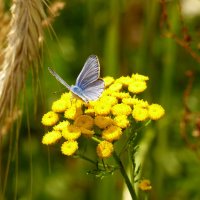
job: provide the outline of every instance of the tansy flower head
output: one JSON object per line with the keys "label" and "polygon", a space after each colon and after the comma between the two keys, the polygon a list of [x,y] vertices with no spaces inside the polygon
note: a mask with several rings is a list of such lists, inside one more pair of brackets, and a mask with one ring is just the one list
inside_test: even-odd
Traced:
{"label": "tansy flower head", "polygon": [[77,108],[81,108],[84,103],[81,99],[73,99],[75,100],[74,104]]}
{"label": "tansy flower head", "polygon": [[101,141],[98,145],[96,151],[97,149],[97,154],[99,158],[107,158],[111,156],[114,149],[113,146],[113,144],[107,141]]}
{"label": "tansy flower head", "polygon": [[89,101],[89,103],[87,105],[88,108],[92,108],[100,101],[96,100],[98,101]]}
{"label": "tansy flower head", "polygon": [[102,96],[110,96],[113,92],[111,89],[110,91],[108,87],[107,89],[106,89],[103,91]]}
{"label": "tansy flower head", "polygon": [[131,114],[132,110],[130,106],[122,103],[118,104],[117,104],[113,106],[111,110],[113,115],[127,115],[127,116]]}
{"label": "tansy flower head", "polygon": [[71,106],[71,107],[66,110],[64,114],[65,118],[73,120],[77,117],[82,114],[82,110],[79,106],[78,108],[74,105]]}
{"label": "tansy flower head", "polygon": [[149,77],[147,76],[141,75],[137,73],[136,74],[132,74],[132,79],[135,81],[145,81],[149,80]]}
{"label": "tansy flower head", "polygon": [[74,125],[78,127],[82,127],[86,129],[90,129],[92,128],[94,123],[93,121],[94,121],[92,117],[87,115],[79,115],[75,120]]}
{"label": "tansy flower head", "polygon": [[111,105],[107,104],[104,102],[98,102],[94,107],[95,114],[98,115],[108,115],[109,114],[111,109]]}
{"label": "tansy flower head", "polygon": [[66,101],[70,101],[71,103],[72,96],[71,92],[65,92],[67,93],[64,93],[61,95],[61,99]]}
{"label": "tansy flower head", "polygon": [[129,98],[124,98],[122,99],[122,103],[126,104],[131,106],[134,105],[134,98],[128,97]]}
{"label": "tansy flower head", "polygon": [[128,87],[129,92],[131,92],[135,94],[137,94],[143,92],[147,87],[146,82],[144,81],[135,81],[131,83],[130,83]]}
{"label": "tansy flower head", "polygon": [[78,149],[78,145],[77,141],[67,141],[63,143],[61,147],[61,152],[65,155],[70,156],[74,154],[77,150]]}
{"label": "tansy flower head", "polygon": [[123,83],[114,83],[108,88],[110,91],[114,91],[119,92],[121,90],[123,85],[121,84]]}
{"label": "tansy flower head", "polygon": [[66,121],[63,121],[54,126],[53,129],[56,131],[62,131],[64,129],[68,127],[68,125],[70,125],[69,121],[65,120]]}
{"label": "tansy flower head", "polygon": [[112,92],[114,93],[110,94],[118,99],[129,98],[130,96],[130,94],[126,92]]}
{"label": "tansy flower head", "polygon": [[158,120],[159,119],[165,114],[165,109],[164,111],[163,107],[158,104],[153,104],[149,106],[149,112],[148,110],[150,119],[154,120]]}
{"label": "tansy flower head", "polygon": [[141,99],[135,98],[133,98],[133,104],[134,106],[138,106],[146,108],[149,106],[148,102]]}
{"label": "tansy flower head", "polygon": [[123,84],[123,86],[127,87],[132,81],[132,79],[128,76],[125,77],[123,76],[121,77],[117,79],[116,79],[115,83],[119,83]]}
{"label": "tansy flower head", "polygon": [[94,130],[90,130],[83,127],[80,127],[81,132],[84,136],[89,137],[93,136],[95,134]]}
{"label": "tansy flower head", "polygon": [[102,129],[104,129],[113,123],[113,120],[109,117],[100,116],[96,116],[94,120],[95,125]]}
{"label": "tansy flower head", "polygon": [[60,99],[65,101],[67,105],[68,108],[71,106],[73,97],[71,92],[67,92],[62,94]]}
{"label": "tansy flower head", "polygon": [[52,131],[47,133],[43,136],[42,141],[42,143],[46,145],[49,145],[54,143],[58,141],[62,136],[60,132],[61,131]]}
{"label": "tansy flower head", "polygon": [[111,125],[102,132],[102,138],[110,142],[114,141],[119,139],[122,134],[122,132],[121,128],[117,126]]}
{"label": "tansy flower head", "polygon": [[116,97],[112,96],[103,95],[100,99],[99,101],[102,103],[108,104],[112,106],[118,103],[118,101]]}
{"label": "tansy flower head", "polygon": [[54,125],[58,122],[59,118],[58,114],[53,112],[54,111],[49,111],[48,113],[44,114],[44,116],[42,118],[42,124],[46,126],[53,126]]}
{"label": "tansy flower head", "polygon": [[130,123],[126,115],[119,115],[114,118],[115,125],[119,127],[124,129],[128,127],[130,124]]}
{"label": "tansy flower head", "polygon": [[87,115],[94,116],[95,115],[95,111],[94,108],[89,108],[85,109],[84,113]]}
{"label": "tansy flower head", "polygon": [[81,135],[81,130],[80,128],[73,125],[69,125],[67,128],[62,130],[62,136],[67,140],[74,140],[78,139]]}
{"label": "tansy flower head", "polygon": [[149,116],[148,111],[147,109],[139,106],[135,106],[132,113],[133,118],[137,121],[145,121],[148,117]]}
{"label": "tansy flower head", "polygon": [[114,81],[114,78],[110,76],[108,76],[104,78],[103,79],[105,86],[106,87],[110,86]]}
{"label": "tansy flower head", "polygon": [[54,101],[52,105],[52,110],[55,112],[59,112],[57,113],[64,112],[67,108],[68,106],[67,101],[63,100],[64,99],[60,99],[55,101]]}
{"label": "tansy flower head", "polygon": [[139,186],[138,186],[140,190],[144,191],[148,191],[152,189],[152,187],[150,181],[146,179],[145,179],[141,181],[140,180]]}

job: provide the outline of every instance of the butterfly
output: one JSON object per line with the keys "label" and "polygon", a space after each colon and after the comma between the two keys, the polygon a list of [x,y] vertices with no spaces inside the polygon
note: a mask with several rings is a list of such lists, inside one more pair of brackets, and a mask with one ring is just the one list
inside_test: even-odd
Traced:
{"label": "butterfly", "polygon": [[93,100],[97,100],[100,96],[104,90],[104,81],[98,77],[100,77],[100,66],[99,62],[98,57],[94,55],[90,55],[86,61],[81,71],[76,80],[76,81],[75,85],[69,86],[55,71],[50,68],[48,68],[48,69],[53,76],[63,85],[77,97],[81,98],[84,102],[88,102]]}

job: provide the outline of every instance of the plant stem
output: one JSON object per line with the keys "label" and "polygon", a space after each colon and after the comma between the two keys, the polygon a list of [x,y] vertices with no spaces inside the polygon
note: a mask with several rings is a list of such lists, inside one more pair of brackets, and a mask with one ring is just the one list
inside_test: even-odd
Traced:
{"label": "plant stem", "polygon": [[81,154],[76,154],[76,156],[78,156],[82,159],[87,161],[95,165],[98,163],[89,158]]}
{"label": "plant stem", "polygon": [[118,165],[121,173],[124,179],[130,193],[133,200],[137,200],[137,197],[133,187],[129,178],[126,172],[122,162],[115,151],[113,153],[113,157]]}

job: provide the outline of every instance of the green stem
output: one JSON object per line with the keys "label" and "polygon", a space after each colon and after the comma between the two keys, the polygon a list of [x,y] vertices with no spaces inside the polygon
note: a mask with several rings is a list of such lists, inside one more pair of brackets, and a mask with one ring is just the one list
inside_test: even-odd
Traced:
{"label": "green stem", "polygon": [[76,156],[80,157],[80,158],[89,162],[95,165],[98,164],[96,162],[89,158],[81,154],[76,154]]}
{"label": "green stem", "polygon": [[102,142],[101,141],[101,140],[93,136],[92,139],[93,140],[98,143]]}
{"label": "green stem", "polygon": [[144,200],[148,200],[148,195],[149,194],[145,193]]}
{"label": "green stem", "polygon": [[129,137],[125,143],[125,144],[122,148],[119,154],[120,156],[122,154],[127,147],[127,146],[131,139],[132,140],[135,136],[136,133],[137,135],[137,131],[138,132],[143,128],[147,126],[151,123],[151,120],[148,120],[145,124],[131,132],[134,132],[135,134],[133,134],[130,136]]}
{"label": "green stem", "polygon": [[[114,150],[113,155],[113,157],[118,165],[121,173],[124,179],[130,193],[133,200],[137,200],[137,197],[135,191],[129,178],[124,167],[122,162],[116,152]],[[99,138],[93,137],[91,138],[98,143],[102,141],[98,139]]]}
{"label": "green stem", "polygon": [[115,151],[113,153],[113,157],[118,165],[121,173],[124,179],[130,193],[133,200],[137,200],[137,197],[133,187],[129,178],[122,163],[122,162]]}

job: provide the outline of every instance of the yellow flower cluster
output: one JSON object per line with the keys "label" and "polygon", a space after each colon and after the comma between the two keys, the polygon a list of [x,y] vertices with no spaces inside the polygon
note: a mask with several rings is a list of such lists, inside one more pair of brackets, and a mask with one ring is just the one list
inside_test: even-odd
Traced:
{"label": "yellow flower cluster", "polygon": [[147,179],[143,179],[145,180],[141,180],[138,186],[140,190],[144,191],[148,191],[152,189],[152,187],[150,181]]}
{"label": "yellow flower cluster", "polygon": [[113,77],[106,77],[103,79],[105,84],[105,89],[100,98],[96,101],[91,101],[86,103],[79,99],[74,99],[70,91],[61,95],[60,99],[53,102],[52,106],[52,110],[45,114],[42,119],[42,124],[49,127],[52,127],[52,130],[48,132],[43,136],[42,143],[48,145],[50,145],[56,142],[62,138],[64,142],[61,146],[62,153],[68,156],[72,155],[78,150],[78,138],[82,136],[93,139],[96,138],[99,142],[96,151],[99,158],[107,158],[111,156],[114,148],[112,143],[119,140],[126,128],[128,128],[133,121],[138,122],[148,120],[158,120],[163,116],[165,112],[161,105],[155,104],[150,104],[146,101],[137,98],[136,95],[144,91],[147,87],[146,83],[149,77],[137,74],[133,74],[132,76],[121,77],[115,80]]}

